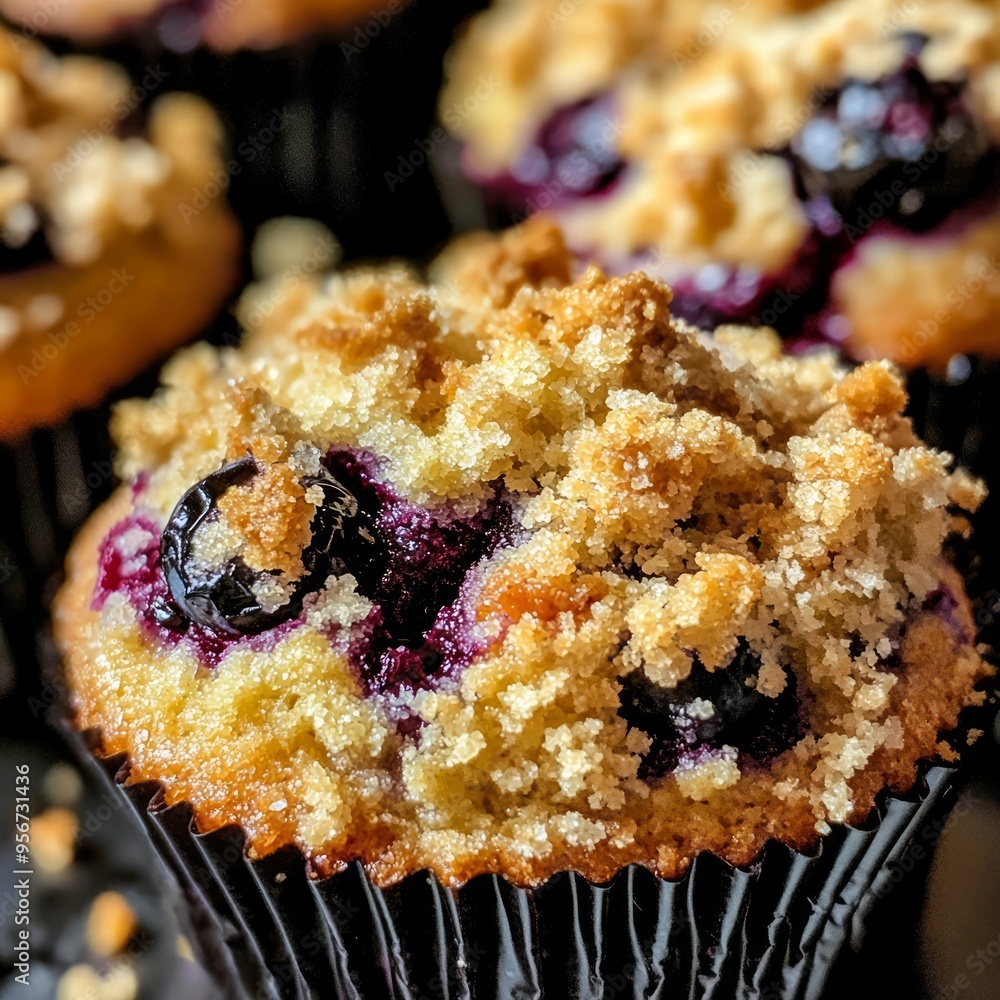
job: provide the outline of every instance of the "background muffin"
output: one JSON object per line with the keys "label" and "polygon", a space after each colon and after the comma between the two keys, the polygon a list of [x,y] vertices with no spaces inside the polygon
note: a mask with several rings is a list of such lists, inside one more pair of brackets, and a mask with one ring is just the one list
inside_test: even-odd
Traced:
{"label": "background muffin", "polygon": [[214,314],[236,279],[240,233],[219,185],[221,128],[208,107],[191,95],[169,95],[153,104],[146,125],[127,76],[113,65],[84,57],[58,58],[18,36],[6,32],[0,38],[4,80],[0,132],[0,230],[5,264],[0,281],[0,437],[11,438],[37,424],[54,422],[74,408],[94,403],[112,386],[129,378],[170,348],[195,334]]}
{"label": "background muffin", "polygon": [[[943,366],[955,353],[995,354],[1000,284],[993,255],[998,248],[995,186],[1000,32],[995,4],[933,2],[901,8],[895,3],[840,0],[812,11],[739,24],[723,32],[704,54],[680,67],[665,52],[640,47],[620,61],[615,37],[595,32],[584,48],[592,62],[603,58],[616,67],[585,93],[557,94],[543,105],[490,103],[452,128],[465,143],[464,161],[485,186],[503,192],[517,212],[553,211],[580,256],[622,273],[638,266],[667,278],[674,289],[677,313],[705,326],[728,320],[773,325],[786,336],[834,342],[854,358],[887,356],[907,365]],[[470,89],[476,67],[486,62],[472,35],[451,58],[452,79],[441,100],[444,110]],[[500,32],[484,45],[493,61],[512,70],[528,49]],[[530,75],[560,79],[560,59]]]}
{"label": "background muffin", "polygon": [[[0,9],[12,21],[33,32],[64,35],[78,39],[103,39],[155,25],[162,38],[173,48],[188,50],[201,43],[220,51],[232,51],[243,48],[270,49],[287,44],[310,32],[343,27],[375,9],[363,0],[235,0],[205,4],[188,4],[164,0],[81,0],[55,5],[40,3],[35,0],[3,0]],[[405,0],[392,0],[392,14],[401,9]]]}

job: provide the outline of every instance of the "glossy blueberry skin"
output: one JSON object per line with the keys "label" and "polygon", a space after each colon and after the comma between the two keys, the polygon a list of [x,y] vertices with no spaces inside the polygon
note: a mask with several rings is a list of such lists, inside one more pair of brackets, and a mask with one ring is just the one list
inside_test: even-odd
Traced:
{"label": "glossy blueberry skin", "polygon": [[858,227],[861,214],[876,206],[877,215],[913,232],[924,232],[941,223],[959,204],[991,184],[995,175],[996,157],[989,134],[967,106],[963,83],[928,81],[920,69],[915,53],[910,53],[899,70],[874,81],[848,79],[838,91],[830,93],[812,119],[804,125],[791,142],[788,154],[804,196],[826,198],[848,227]]}
{"label": "glossy blueberry skin", "polygon": [[197,579],[192,562],[191,544],[199,527],[218,514],[217,501],[229,489],[249,483],[261,470],[256,461],[249,457],[225,465],[186,491],[175,507],[161,536],[160,561],[172,601],[155,606],[154,615],[161,626],[183,631],[185,619],[230,637],[258,634],[301,615],[304,597],[320,589],[332,572],[355,572],[364,578],[378,555],[367,513],[360,509],[355,497],[327,473],[302,481],[305,487],[317,486],[324,492],[324,501],[317,509],[311,525],[312,541],[302,554],[303,571],[287,604],[265,613],[251,589],[259,575],[237,557],[211,580]]}
{"label": "glossy blueberry skin", "polygon": [[434,677],[455,675],[482,648],[473,634],[473,624],[461,599],[461,588],[472,566],[510,540],[512,525],[509,499],[497,485],[476,515],[460,517],[446,507],[426,508],[408,502],[382,480],[375,457],[349,449],[334,449],[325,457],[323,474],[302,481],[304,486],[318,486],[325,495],[313,518],[311,543],[302,554],[303,572],[288,603],[265,613],[252,592],[256,574],[237,557],[212,580],[204,580],[204,569],[192,565],[192,541],[198,527],[218,515],[217,501],[229,489],[250,484],[261,468],[249,457],[222,467],[189,489],[178,502],[161,536],[158,561],[169,596],[157,595],[150,603],[150,616],[157,626],[177,634],[208,632],[226,641],[267,632],[300,617],[305,597],[321,588],[331,574],[351,574],[374,607],[348,650],[367,694],[428,686]]}
{"label": "glossy blueberry skin", "polygon": [[[666,689],[651,682],[642,671],[634,671],[622,678],[619,714],[631,728],[637,728],[651,738],[652,743],[640,766],[639,777],[646,779],[661,778],[676,768],[681,757],[701,748],[719,749],[724,745],[734,746],[740,753],[741,763],[763,764],[792,747],[804,734],[803,714],[793,675],[789,671],[785,690],[776,698],[765,697],[745,683],[760,670],[760,660],[741,639],[732,662],[724,669],[708,672],[695,656],[691,674],[673,689]],[[712,701],[715,711],[710,719],[693,718],[687,711],[695,698]]]}
{"label": "glossy blueberry skin", "polygon": [[447,506],[422,507],[405,500],[381,478],[376,458],[363,452],[343,449],[330,452],[324,463],[334,477],[349,488],[369,515],[380,555],[365,579],[359,579],[359,589],[375,606],[349,652],[367,694],[393,694],[403,688],[415,689],[429,686],[441,678],[456,676],[482,648],[482,641],[475,636],[472,615],[462,599],[462,587],[472,567],[511,540],[513,530],[510,500],[500,485],[495,484],[475,515],[457,516]]}

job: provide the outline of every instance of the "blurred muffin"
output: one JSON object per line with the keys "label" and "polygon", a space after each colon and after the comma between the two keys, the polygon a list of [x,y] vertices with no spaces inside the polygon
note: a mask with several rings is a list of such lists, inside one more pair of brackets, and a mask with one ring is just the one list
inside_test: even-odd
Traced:
{"label": "blurred muffin", "polygon": [[73,409],[96,402],[110,387],[129,378],[172,347],[195,334],[216,311],[237,277],[240,235],[224,195],[228,179],[220,158],[221,128],[211,110],[193,95],[169,94],[155,101],[145,122],[128,77],[113,64],[86,57],[58,57],[6,31],[0,40],[0,438],[10,438],[35,425],[54,422]]}
{"label": "blurred muffin", "polygon": [[730,327],[710,338],[670,316],[670,289],[642,273],[611,279],[592,268],[575,282],[558,232],[536,223],[503,238],[462,243],[440,261],[429,285],[401,266],[359,270],[291,287],[238,350],[188,349],[169,364],[158,396],[122,405],[115,422],[124,486],[78,536],[54,613],[79,728],[99,730],[105,752],[129,754],[133,781],[161,781],[167,803],[191,802],[200,830],[239,824],[257,857],[296,844],[319,876],[359,859],[378,886],[427,868],[453,886],[489,871],[530,886],[568,868],[603,881],[631,862],[674,879],[703,851],[744,866],[773,838],[796,851],[871,811],[878,793],[910,789],[922,760],[937,755],[963,707],[983,702],[975,685],[992,672],[978,653],[968,601],[942,546],[982,498],[982,488],[917,439],[901,411],[907,399],[897,373],[883,361],[846,373],[831,351],[789,358],[772,332]]}
{"label": "blurred muffin", "polygon": [[[487,174],[524,168],[539,134],[555,115],[577,104],[614,91],[633,74],[647,68],[676,71],[687,67],[742,23],[769,19],[781,12],[811,9],[823,0],[738,0],[728,3],[705,0],[589,0],[575,3],[564,0],[499,0],[467,23],[447,61],[449,81],[441,100],[444,120],[468,145],[469,168]],[[483,78],[493,82],[492,92],[480,108],[465,104]]]}
{"label": "blurred muffin", "polygon": [[[526,72],[532,56],[527,36],[473,34],[452,54],[450,84],[442,96],[442,114],[464,145],[465,164],[475,178],[519,213],[553,212],[578,254],[620,274],[641,267],[668,280],[674,289],[674,312],[706,327],[729,321],[764,323],[801,342],[832,341],[854,358],[889,357],[910,365],[943,366],[954,353],[997,353],[1000,295],[997,145],[1000,123],[1000,11],[994,3],[934,0],[901,8],[892,0],[839,0],[809,12],[742,21],[680,70],[661,51],[637,44],[624,51],[614,31],[592,31],[577,64],[608,66],[607,72],[572,77],[595,81],[593,87],[563,86],[569,62],[551,55]],[[546,99],[515,102],[494,95],[463,115],[447,115],[475,86],[476,75],[495,63],[537,82]]]}
{"label": "blurred muffin", "polygon": [[203,43],[219,51],[277,48],[315,31],[346,26],[366,15],[390,17],[403,7],[405,0],[388,0],[378,6],[364,0],[220,0],[212,3],[194,3],[187,0],[74,0],[58,4],[29,0],[0,0],[0,12],[30,33],[60,34],[79,39],[100,39],[133,31],[151,23],[155,24],[161,37],[170,47],[185,51]]}

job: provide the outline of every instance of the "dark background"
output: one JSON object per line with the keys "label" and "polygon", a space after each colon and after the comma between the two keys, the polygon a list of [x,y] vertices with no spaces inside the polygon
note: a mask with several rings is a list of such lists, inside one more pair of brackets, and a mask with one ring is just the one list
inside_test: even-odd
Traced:
{"label": "dark background", "polygon": [[[249,235],[265,219],[291,213],[320,219],[338,235],[347,261],[392,255],[428,260],[454,230],[477,220],[476,207],[446,175],[455,149],[438,143],[429,158],[448,188],[449,217],[427,156],[419,148],[432,130],[443,57],[456,25],[481,3],[419,0],[384,24],[369,20],[340,39],[311,41],[287,50],[220,57],[202,51],[183,56],[163,51],[152,29],[138,40],[98,50],[126,65],[137,80],[152,66],[167,74],[159,93],[175,89],[199,91],[222,110],[239,171],[231,177],[230,200]],[[46,806],[40,779],[50,765],[69,756],[47,719],[58,692],[44,673],[52,667],[44,610],[58,582],[62,554],[81,521],[112,489],[106,405],[0,450],[0,480],[4,494],[0,549],[0,774],[11,789],[15,762],[32,765],[35,816]],[[844,954],[826,995],[869,1000],[886,996],[1000,998],[1000,756],[991,731],[986,733],[968,764],[969,783],[938,847],[932,873],[930,855],[907,859],[898,884],[874,909],[865,944]],[[82,920],[96,892],[116,887],[131,900],[150,942],[137,961],[143,998],[184,996],[188,1000],[212,996],[198,969],[176,957],[172,898],[147,847],[124,814],[117,814],[80,840],[73,868],[35,891],[33,927],[40,932],[29,991],[10,981],[11,921],[0,915],[0,997],[53,997],[61,970],[86,958]],[[977,364],[969,381],[957,387],[922,375],[913,380],[913,415],[935,444],[951,449],[981,474],[997,479],[995,444],[987,429],[996,425],[995,371]],[[980,623],[990,638],[998,594],[996,500],[978,518],[977,557],[964,556],[977,583]],[[11,793],[2,795],[0,868],[11,870]],[[216,343],[234,336],[237,328],[227,309],[204,334]],[[147,394],[156,384],[155,372],[148,372],[114,395]],[[399,174],[401,156],[413,172],[391,191],[385,173]],[[262,140],[277,111],[288,124],[273,139]],[[92,787],[79,807],[83,816],[101,805]],[[238,153],[242,143],[257,139],[254,156]]]}

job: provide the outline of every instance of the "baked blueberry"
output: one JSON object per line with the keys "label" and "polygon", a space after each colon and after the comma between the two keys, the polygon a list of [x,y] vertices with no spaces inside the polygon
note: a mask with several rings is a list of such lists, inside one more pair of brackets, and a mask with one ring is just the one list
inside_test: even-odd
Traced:
{"label": "baked blueberry", "polygon": [[554,112],[539,129],[534,139],[520,154],[508,171],[485,179],[488,186],[505,200],[511,209],[520,212],[572,203],[609,190],[625,166],[616,145],[617,111],[613,97],[603,95],[584,99]]}
{"label": "baked blueberry", "polygon": [[784,690],[773,698],[757,691],[756,682],[761,662],[742,638],[728,667],[708,672],[695,655],[690,675],[673,688],[665,688],[654,683],[640,670],[621,678],[621,706],[618,713],[631,727],[639,729],[653,740],[639,773],[648,778],[661,777],[673,770],[683,755],[702,747],[720,749],[724,746],[734,747],[751,762],[763,763],[790,748],[800,739],[804,729],[803,713],[797,697],[795,676],[787,671]]}
{"label": "baked blueberry", "polygon": [[789,154],[805,196],[827,198],[850,232],[860,233],[860,215],[875,205],[884,209],[884,217],[914,232],[924,232],[938,225],[961,205],[996,181],[997,152],[986,125],[971,111],[964,83],[927,80],[914,53],[908,55],[899,69],[873,81],[851,78],[827,96],[819,109],[791,141]]}
{"label": "baked blueberry", "polygon": [[220,567],[200,566],[193,552],[193,541],[200,527],[220,514],[216,503],[227,490],[248,484],[261,470],[255,459],[249,457],[227,464],[187,490],[178,502],[163,531],[160,549],[161,566],[175,607],[161,609],[156,619],[167,628],[176,618],[174,608],[191,621],[228,636],[248,635],[266,631],[301,614],[304,597],[317,591],[332,572],[353,572],[363,581],[371,579],[371,567],[378,562],[377,546],[370,519],[352,494],[328,473],[303,479],[303,486],[319,488],[324,496],[312,520],[312,541],[302,552],[302,572],[286,601],[270,611],[264,609],[254,589],[262,571],[251,569],[238,554]]}

